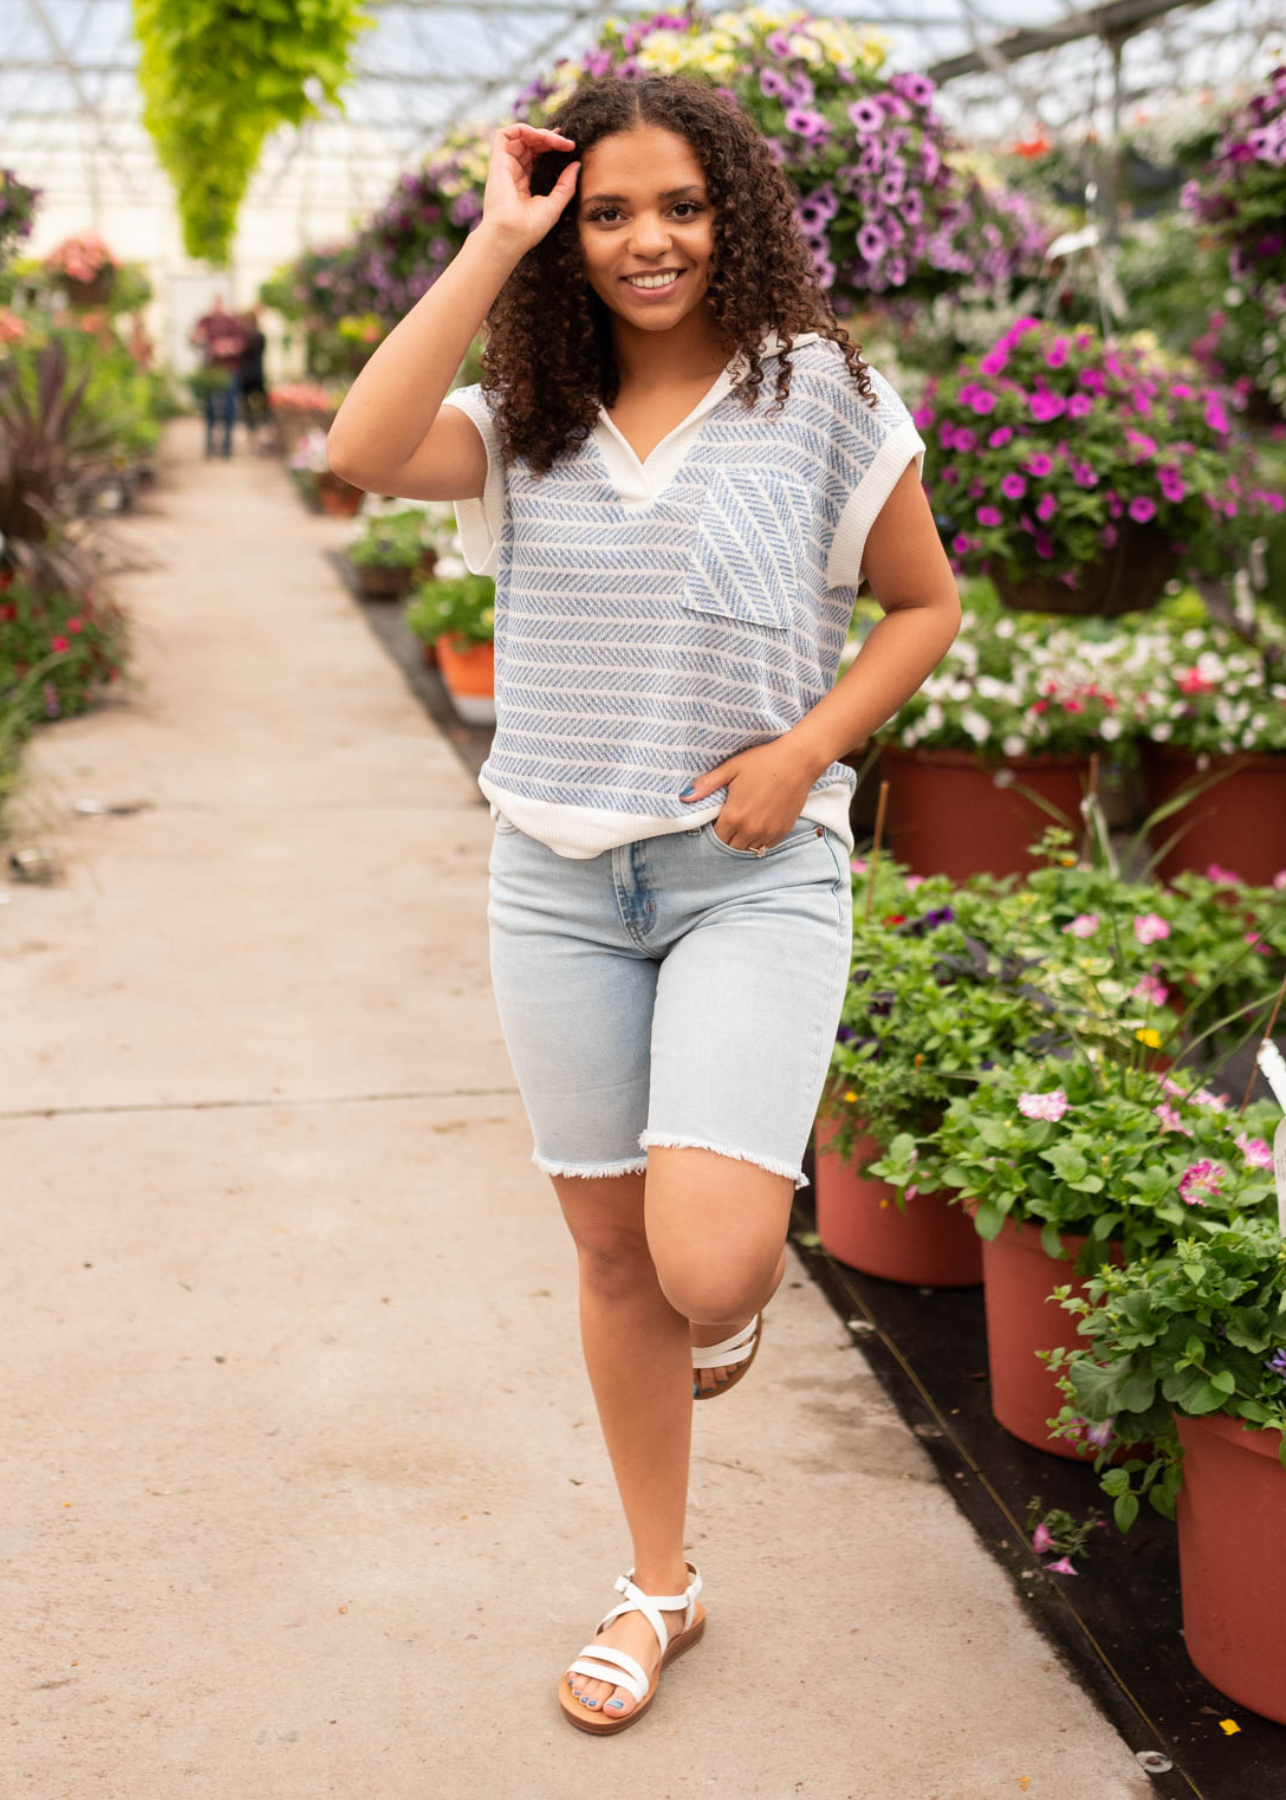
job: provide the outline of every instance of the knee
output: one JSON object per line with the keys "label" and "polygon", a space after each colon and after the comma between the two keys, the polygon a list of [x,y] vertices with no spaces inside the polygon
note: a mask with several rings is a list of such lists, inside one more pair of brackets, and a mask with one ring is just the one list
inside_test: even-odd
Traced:
{"label": "knee", "polygon": [[730,1262],[708,1269],[688,1267],[672,1271],[658,1267],[658,1274],[663,1291],[672,1306],[694,1324],[711,1325],[746,1317],[759,1309],[770,1289],[778,1258],[775,1251],[770,1267],[753,1260]]}
{"label": "knee", "polygon": [[627,1233],[613,1233],[576,1240],[579,1271],[582,1284],[601,1297],[608,1298],[626,1295],[644,1287],[656,1288],[657,1272],[644,1237]]}

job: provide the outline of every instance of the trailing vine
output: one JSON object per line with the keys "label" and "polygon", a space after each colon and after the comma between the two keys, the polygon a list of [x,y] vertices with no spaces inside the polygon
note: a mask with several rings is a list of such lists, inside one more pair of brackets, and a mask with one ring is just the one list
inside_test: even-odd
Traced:
{"label": "trailing vine", "polygon": [[138,77],[143,96],[143,120],[175,191],[185,249],[189,255],[227,266],[239,210],[268,136],[282,124],[298,126],[321,111],[309,88],[334,104],[352,72],[351,57],[357,34],[373,25],[360,0],[133,0],[133,25],[140,47]]}

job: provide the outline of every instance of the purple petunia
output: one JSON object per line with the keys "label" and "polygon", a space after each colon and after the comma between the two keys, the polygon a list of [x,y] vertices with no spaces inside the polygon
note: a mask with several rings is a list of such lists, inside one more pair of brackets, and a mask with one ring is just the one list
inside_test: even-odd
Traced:
{"label": "purple petunia", "polygon": [[979,524],[985,527],[999,527],[1002,522],[1002,516],[996,507],[989,505],[983,505],[976,510],[976,517]]}
{"label": "purple petunia", "polygon": [[1135,495],[1128,503],[1128,512],[1130,517],[1137,522],[1144,523],[1152,519],[1157,510],[1155,501],[1144,495]]}
{"label": "purple petunia", "polygon": [[1026,483],[1023,477],[1015,472],[1009,472],[1001,478],[1000,487],[1003,494],[1009,499],[1019,499],[1026,493]]}
{"label": "purple petunia", "polygon": [[867,97],[846,108],[848,118],[860,133],[869,134],[880,130],[884,123],[884,111],[875,99]]}

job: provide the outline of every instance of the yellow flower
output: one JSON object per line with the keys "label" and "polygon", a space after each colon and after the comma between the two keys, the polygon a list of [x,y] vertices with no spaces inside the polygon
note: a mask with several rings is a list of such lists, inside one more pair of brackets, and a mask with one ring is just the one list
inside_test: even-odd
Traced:
{"label": "yellow flower", "polygon": [[1162,1042],[1161,1036],[1155,1028],[1140,1028],[1135,1031],[1135,1037],[1146,1046],[1153,1049],[1160,1049]]}
{"label": "yellow flower", "polygon": [[846,1091],[843,1096],[843,1099],[847,1102],[856,1102],[858,1096],[853,1091]]}

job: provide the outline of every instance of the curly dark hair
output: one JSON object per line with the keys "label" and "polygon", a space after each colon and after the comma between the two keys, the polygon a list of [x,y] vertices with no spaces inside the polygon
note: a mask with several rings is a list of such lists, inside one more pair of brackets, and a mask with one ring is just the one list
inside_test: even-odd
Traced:
{"label": "curly dark hair", "polygon": [[[818,281],[808,246],[797,223],[795,195],[752,120],[700,78],[677,75],[630,81],[611,76],[583,81],[543,123],[574,140],[575,150],[542,152],[534,161],[530,181],[532,194],[550,193],[564,167],[604,139],[643,125],[663,127],[687,139],[702,166],[714,212],[711,274],[706,300],[729,358],[743,351],[750,367],[736,389],[747,409],[755,405],[765,376],[757,346],[770,331],[783,340],[772,410],[779,411],[791,389],[790,346],[795,335],[808,330],[838,344],[864,398],[877,405],[860,347],[849,338]],[[600,406],[612,409],[620,384],[608,309],[583,276],[574,194],[551,230],[520,259],[487,315],[480,386],[493,400],[506,463],[522,457],[534,473],[545,474],[559,456],[579,449],[595,427]]]}

